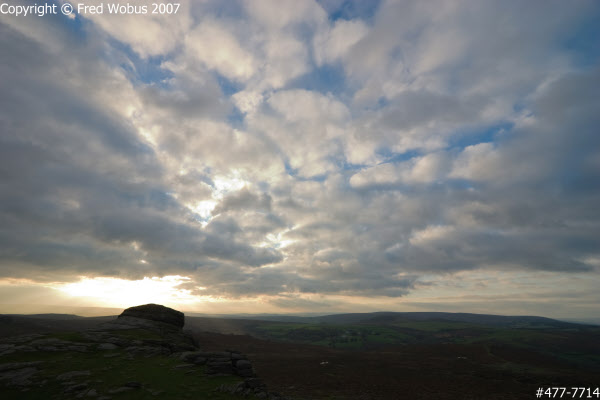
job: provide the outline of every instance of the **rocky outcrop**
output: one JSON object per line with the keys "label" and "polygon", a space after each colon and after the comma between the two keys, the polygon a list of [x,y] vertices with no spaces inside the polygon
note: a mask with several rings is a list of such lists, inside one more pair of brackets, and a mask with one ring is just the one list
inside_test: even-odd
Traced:
{"label": "rocky outcrop", "polygon": [[206,375],[235,375],[247,378],[255,376],[252,365],[244,355],[236,351],[210,352],[198,351],[181,353],[180,358],[184,361],[197,365],[206,365]]}
{"label": "rocky outcrop", "polygon": [[5,381],[11,385],[15,385],[24,386],[32,384],[32,378],[38,371],[38,367],[43,361],[33,361],[31,362],[10,363],[0,364],[0,382]]}
{"label": "rocky outcrop", "polygon": [[[3,387],[24,392],[37,389],[44,390],[52,383],[68,398],[82,398],[93,397],[106,399],[123,392],[138,391],[155,396],[170,388],[158,386],[153,382],[145,380],[138,382],[119,382],[118,378],[107,388],[98,384],[98,374],[103,375],[105,368],[116,368],[144,357],[153,365],[165,366],[165,374],[209,377],[217,381],[223,376],[238,377],[234,384],[223,384],[215,387],[213,391],[273,400],[281,400],[285,398],[268,391],[264,383],[256,376],[253,366],[246,356],[234,350],[216,351],[202,350],[194,341],[190,334],[182,330],[185,321],[183,313],[160,305],[150,304],[127,309],[117,319],[88,331],[51,335],[32,334],[0,340],[0,394]],[[25,360],[29,360],[37,353],[53,361],[2,362],[2,357],[10,355],[12,359],[19,359],[18,355],[27,353]],[[59,366],[60,373],[53,377],[44,372],[45,364]],[[98,367],[98,362],[89,362],[94,358],[104,358],[111,367]],[[79,360],[74,365],[70,360]]]}
{"label": "rocky outcrop", "polygon": [[142,329],[157,332],[161,334],[170,333],[176,336],[181,334],[185,321],[185,318],[182,312],[157,304],[147,304],[128,308],[115,320],[102,324],[99,330],[105,331],[110,330],[119,330]]}
{"label": "rocky outcrop", "polygon": [[127,317],[153,321],[171,325],[180,329],[184,327],[185,319],[184,314],[181,312],[161,305],[153,304],[148,304],[127,308],[118,318],[120,320],[125,320]]}

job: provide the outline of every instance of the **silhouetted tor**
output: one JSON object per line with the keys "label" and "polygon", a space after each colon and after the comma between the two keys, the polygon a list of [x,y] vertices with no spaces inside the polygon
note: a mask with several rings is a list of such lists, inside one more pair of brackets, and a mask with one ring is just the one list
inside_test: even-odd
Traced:
{"label": "silhouetted tor", "polygon": [[173,325],[179,328],[183,328],[185,321],[184,313],[161,305],[153,304],[147,304],[128,308],[118,317],[132,317],[144,319],[161,322]]}

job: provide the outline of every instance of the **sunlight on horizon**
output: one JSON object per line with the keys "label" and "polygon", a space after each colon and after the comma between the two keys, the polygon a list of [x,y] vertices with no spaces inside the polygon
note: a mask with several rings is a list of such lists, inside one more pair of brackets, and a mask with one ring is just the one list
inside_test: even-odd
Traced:
{"label": "sunlight on horizon", "polygon": [[70,296],[88,299],[103,303],[107,306],[121,307],[149,303],[176,305],[190,305],[198,302],[198,297],[193,295],[191,290],[179,288],[178,285],[191,281],[189,277],[174,275],[162,277],[145,277],[140,280],[128,280],[116,278],[102,277],[91,278],[83,277],[78,282],[56,285],[54,288]]}

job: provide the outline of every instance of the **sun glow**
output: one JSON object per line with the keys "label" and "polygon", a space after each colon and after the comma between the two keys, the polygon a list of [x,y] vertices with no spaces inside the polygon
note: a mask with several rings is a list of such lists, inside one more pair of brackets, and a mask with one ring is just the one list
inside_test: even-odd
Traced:
{"label": "sun glow", "polygon": [[218,202],[211,200],[198,201],[194,206],[188,206],[192,211],[198,215],[203,219],[210,219],[212,216],[212,212]]}
{"label": "sun glow", "polygon": [[198,298],[192,295],[191,290],[180,288],[181,284],[189,282],[190,278],[177,275],[161,277],[146,277],[141,280],[129,280],[113,278],[90,278],[84,277],[78,282],[63,284],[54,288],[72,297],[89,299],[107,306],[125,307],[147,303],[156,303],[174,306],[188,305],[197,302]]}
{"label": "sun glow", "polygon": [[[212,192],[212,199],[206,200],[202,200],[190,203],[186,203],[185,206],[197,216],[203,228],[207,225],[213,217],[213,212],[215,208],[223,199],[228,193],[240,190],[246,186],[250,186],[250,182],[246,181],[240,177],[241,173],[235,169],[230,176],[217,176],[213,179]],[[181,170],[179,174],[185,174],[186,170]]]}
{"label": "sun glow", "polygon": [[281,249],[287,246],[296,242],[296,239],[284,239],[285,234],[291,230],[287,229],[283,231],[276,234],[276,235],[271,233],[266,235],[264,241],[258,244],[259,247],[267,247],[272,248]]}
{"label": "sun glow", "polygon": [[213,193],[213,197],[220,199],[224,197],[227,193],[239,190],[250,184],[250,183],[241,178],[241,175],[238,171],[234,170],[232,176],[216,176],[213,180],[215,189]]}

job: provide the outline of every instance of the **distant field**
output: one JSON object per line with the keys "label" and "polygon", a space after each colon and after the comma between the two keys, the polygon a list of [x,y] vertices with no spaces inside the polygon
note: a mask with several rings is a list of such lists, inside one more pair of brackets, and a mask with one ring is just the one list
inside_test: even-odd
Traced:
{"label": "distant field", "polygon": [[392,327],[381,326],[349,325],[301,324],[267,324],[257,326],[252,333],[256,336],[270,339],[311,344],[335,348],[358,349],[363,349],[383,345],[391,345],[404,344],[411,341],[411,336],[405,334]]}
{"label": "distant field", "polygon": [[253,321],[252,324],[245,323],[242,333],[265,339],[285,342],[309,344],[331,348],[357,350],[367,350],[380,349],[391,346],[403,346],[417,344],[479,344],[499,346],[506,346],[533,351],[581,364],[600,368],[600,363],[596,355],[600,355],[600,327],[578,326],[574,328],[505,328],[450,321],[408,321],[377,325],[365,324],[285,323]]}

